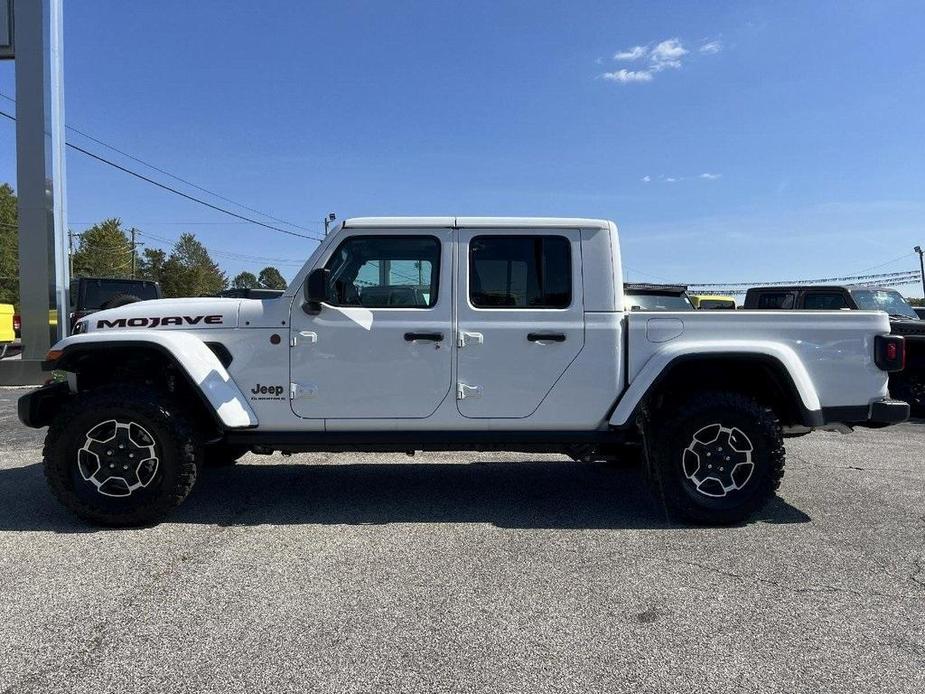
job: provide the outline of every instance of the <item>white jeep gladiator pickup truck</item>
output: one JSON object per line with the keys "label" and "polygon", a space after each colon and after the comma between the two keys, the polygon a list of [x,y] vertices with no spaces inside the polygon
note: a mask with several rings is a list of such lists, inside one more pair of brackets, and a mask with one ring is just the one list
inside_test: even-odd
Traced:
{"label": "white jeep gladiator pickup truck", "polygon": [[20,398],[18,415],[27,426],[48,427],[43,463],[52,490],[65,506],[91,522],[114,525],[146,524],[160,519],[187,496],[203,463],[231,463],[246,452],[473,450],[548,451],[588,461],[616,456],[627,446],[641,446],[652,487],[668,510],[698,522],[727,523],[741,520],[772,498],[785,469],[783,437],[822,427],[881,426],[907,419],[908,404],[888,398],[888,372],[903,368],[904,344],[882,312],[709,311],[667,312],[625,311],[618,229],[603,219],[355,218],[342,223],[319,245],[282,297],[271,299],[170,299],[139,302],[90,315],[50,351],[47,366],[68,376]]}

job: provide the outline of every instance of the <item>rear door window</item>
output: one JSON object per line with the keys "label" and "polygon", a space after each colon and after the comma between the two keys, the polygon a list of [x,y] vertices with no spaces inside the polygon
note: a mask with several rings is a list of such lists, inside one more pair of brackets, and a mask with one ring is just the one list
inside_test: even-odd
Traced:
{"label": "rear door window", "polygon": [[473,237],[469,247],[469,299],[474,308],[543,309],[564,309],[570,305],[572,297],[571,247],[568,238],[551,235],[525,236],[492,236]]}

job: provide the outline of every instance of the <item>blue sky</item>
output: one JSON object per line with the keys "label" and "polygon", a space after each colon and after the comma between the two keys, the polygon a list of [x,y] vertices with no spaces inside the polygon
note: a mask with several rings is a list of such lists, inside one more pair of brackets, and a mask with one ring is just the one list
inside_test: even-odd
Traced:
{"label": "blue sky", "polygon": [[[281,218],[320,230],[322,215],[333,209],[341,216],[412,214],[587,216],[612,218],[619,224],[631,280],[738,281],[823,277],[915,268],[911,246],[925,242],[925,53],[920,46],[925,26],[925,4],[918,2],[464,2],[313,2],[65,0],[65,77],[68,123],[194,182]],[[74,230],[110,215],[166,240],[190,230],[222,255],[217,258],[230,274],[266,264],[257,258],[288,258],[281,269],[290,278],[314,243],[238,223],[70,152],[68,201]],[[0,181],[16,181],[12,124],[0,121]],[[12,64],[0,62],[0,93],[14,95]],[[72,134],[72,141],[142,169]]]}

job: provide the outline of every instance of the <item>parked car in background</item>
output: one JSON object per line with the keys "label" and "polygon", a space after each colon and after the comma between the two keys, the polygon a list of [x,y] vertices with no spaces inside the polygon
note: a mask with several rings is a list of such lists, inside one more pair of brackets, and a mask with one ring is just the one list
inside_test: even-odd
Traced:
{"label": "parked car in background", "polygon": [[925,416],[925,323],[899,292],[889,287],[864,286],[854,287],[819,285],[772,287],[757,287],[747,290],[744,309],[851,310],[869,310],[884,311],[889,315],[892,334],[904,336],[906,340],[906,356],[905,369],[891,374],[889,387],[892,395],[909,403],[915,416]]}
{"label": "parked car in background", "polygon": [[736,309],[736,302],[734,297],[723,295],[701,294],[693,294],[688,296],[695,309],[702,310],[732,310]]}
{"label": "parked car in background", "polygon": [[280,289],[256,288],[230,288],[219,293],[217,297],[234,298],[257,299],[273,299],[282,296],[284,290]]}
{"label": "parked car in background", "polygon": [[0,304],[0,358],[4,358],[10,345],[16,338],[13,321],[14,311],[14,306],[10,304]]}
{"label": "parked car in background", "polygon": [[682,311],[695,310],[686,293],[687,289],[686,285],[677,285],[642,283],[624,283],[625,304],[630,311]]}
{"label": "parked car in background", "polygon": [[153,281],[127,278],[114,278],[82,277],[71,280],[70,297],[71,304],[70,323],[72,328],[84,317],[97,311],[115,308],[139,301],[163,298],[159,283]]}

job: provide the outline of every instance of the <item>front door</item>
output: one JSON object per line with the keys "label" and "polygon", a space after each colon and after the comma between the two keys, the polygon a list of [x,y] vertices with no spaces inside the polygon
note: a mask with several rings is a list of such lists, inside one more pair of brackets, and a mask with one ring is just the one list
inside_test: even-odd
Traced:
{"label": "front door", "polygon": [[475,418],[524,418],[532,414],[584,346],[584,327],[580,234],[578,230],[477,230],[461,229],[458,234],[459,246],[457,256],[458,310],[457,405],[461,416]]}
{"label": "front door", "polygon": [[316,315],[307,314],[301,307],[300,297],[294,300],[291,317],[290,395],[293,412],[303,418],[424,418],[433,413],[451,390],[452,352],[452,229],[436,229],[380,232],[362,229],[344,238],[322,263],[330,272],[328,299]]}

